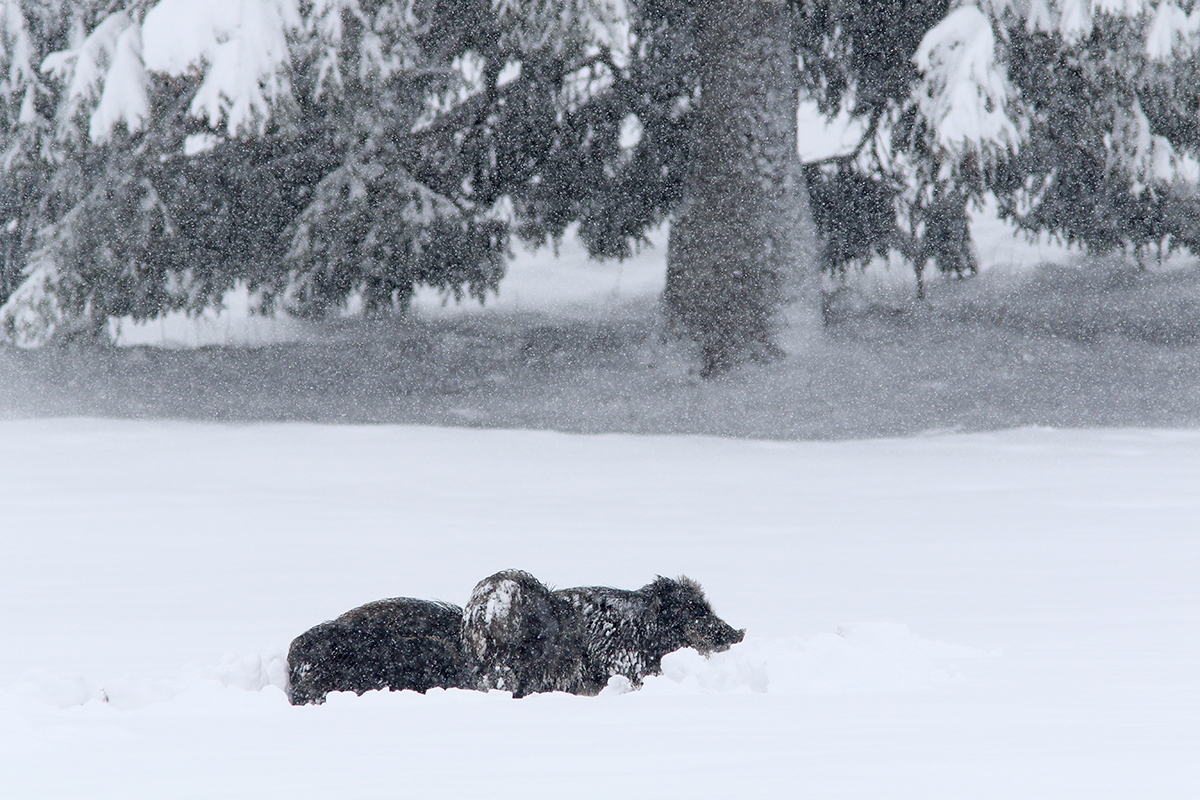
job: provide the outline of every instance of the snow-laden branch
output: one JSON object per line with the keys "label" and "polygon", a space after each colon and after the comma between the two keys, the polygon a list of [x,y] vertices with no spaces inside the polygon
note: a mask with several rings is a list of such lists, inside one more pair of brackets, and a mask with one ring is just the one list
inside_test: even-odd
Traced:
{"label": "snow-laden branch", "polygon": [[1016,146],[1018,139],[1017,128],[1005,113],[1012,90],[995,56],[996,43],[990,18],[974,6],[964,6],[953,11],[924,37],[914,57],[915,64],[924,76],[917,92],[919,110],[935,131],[935,140],[941,149],[957,156],[971,152],[982,153],[997,147]]}
{"label": "snow-laden branch", "polygon": [[62,318],[57,297],[58,270],[53,260],[43,250],[33,254],[24,280],[0,308],[0,343],[7,342],[21,348],[38,348],[49,342]]}
{"label": "snow-laden branch", "polygon": [[1149,121],[1139,101],[1135,98],[1131,107],[1116,109],[1113,131],[1105,136],[1105,145],[1108,152],[1109,168],[1123,168],[1128,170],[1132,177],[1130,191],[1137,196],[1147,185],[1169,183],[1183,176],[1195,175],[1195,160],[1180,154],[1166,137],[1154,134]]}
{"label": "snow-laden branch", "polygon": [[103,90],[95,110],[90,117],[89,136],[94,143],[107,140],[118,122],[124,122],[130,132],[141,129],[151,113],[147,89],[148,83],[146,72],[142,60],[142,32],[138,25],[130,25],[119,36],[116,41],[111,65],[103,82]]}
{"label": "snow-laden branch", "polygon": [[1188,57],[1196,51],[1200,32],[1200,6],[1195,7],[1190,16],[1173,2],[1164,2],[1158,6],[1146,35],[1146,53],[1149,58],[1161,61],[1169,60],[1177,53]]}
{"label": "snow-laden branch", "polygon": [[191,113],[217,128],[223,121],[230,136],[245,128],[262,128],[274,105],[290,95],[288,32],[299,28],[302,22],[296,0],[162,0],[144,17],[143,28],[145,68],[174,77],[201,71],[204,77],[191,105]]}
{"label": "snow-laden branch", "polygon": [[1060,34],[1067,42],[1077,42],[1090,36],[1093,30],[1097,13],[1114,16],[1137,17],[1149,9],[1148,0],[1003,0],[987,4],[997,16],[1006,11],[1025,16],[1027,30]]}
{"label": "snow-laden branch", "polygon": [[[89,137],[96,143],[107,141],[116,125],[123,122],[131,132],[144,128],[149,115],[148,86],[151,72],[176,77],[195,74],[201,80],[189,112],[213,128],[224,126],[230,137],[244,131],[261,131],[276,109],[291,98],[295,42],[302,41],[317,54],[315,91],[341,90],[340,58],[345,20],[356,18],[363,31],[357,42],[359,70],[386,79],[411,61],[402,43],[423,28],[415,0],[396,3],[394,8],[366,10],[358,0],[288,0],[158,0],[139,23],[137,13],[122,9],[108,15],[74,48],[48,55],[41,67],[66,85],[64,109],[60,116],[60,135],[66,137],[83,115]],[[624,0],[491,0],[497,17],[524,47],[557,46],[571,40],[621,56],[627,49],[629,11]],[[1,0],[6,30],[19,30],[25,19],[15,0]],[[14,84],[10,78],[0,89]]]}
{"label": "snow-laden branch", "polygon": [[18,97],[21,106],[16,121],[20,125],[31,124],[36,118],[35,100],[39,85],[37,66],[34,62],[37,57],[22,8],[17,0],[3,0],[0,10],[0,100],[10,107]]}
{"label": "snow-laden branch", "polygon": [[[142,72],[134,41],[124,35],[134,24],[129,15],[121,10],[106,17],[74,48],[50,54],[43,61],[42,70],[65,84],[64,107],[60,117],[60,136],[68,136],[78,115],[102,98],[111,68],[118,60],[118,49],[124,49],[116,77],[129,79],[131,72]],[[94,132],[102,130],[106,119],[124,119],[134,130],[145,119],[145,78],[139,73],[131,86],[114,86],[109,90],[110,100],[105,109],[105,118],[97,121],[89,120],[89,129]],[[136,69],[130,70],[134,59],[137,63]]]}
{"label": "snow-laden branch", "polygon": [[629,12],[625,0],[492,0],[492,5],[499,19],[513,25],[524,48],[534,49],[582,36],[593,46],[621,54],[628,51]]}

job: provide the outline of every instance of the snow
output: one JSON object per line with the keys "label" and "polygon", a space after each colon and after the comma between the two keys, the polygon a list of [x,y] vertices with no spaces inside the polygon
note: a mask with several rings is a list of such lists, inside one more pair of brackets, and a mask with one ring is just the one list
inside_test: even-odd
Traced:
{"label": "snow", "polygon": [[1193,52],[1197,33],[1200,28],[1200,15],[1195,8],[1190,16],[1172,2],[1164,2],[1155,10],[1154,17],[1146,36],[1146,53],[1149,58],[1164,61],[1169,60],[1177,49],[1187,53]]}
{"label": "snow", "polygon": [[798,151],[802,161],[807,163],[822,161],[836,156],[852,154],[866,131],[866,122],[851,115],[848,100],[833,117],[827,117],[821,113],[817,103],[812,100],[802,100],[799,104],[797,117],[798,129]]}
{"label": "snow", "polygon": [[1092,0],[1092,7],[1093,13],[1104,13],[1116,16],[1123,16],[1134,17],[1144,12],[1144,0]]}
{"label": "snow", "polygon": [[924,75],[924,86],[916,91],[921,113],[930,121],[937,133],[937,144],[948,151],[960,153],[964,150],[981,150],[993,146],[1015,146],[1019,139],[1015,125],[1004,113],[1013,91],[996,62],[994,33],[988,16],[974,6],[961,6],[951,12],[925,35],[912,60]]}
{"label": "snow", "polygon": [[104,87],[97,106],[90,119],[89,136],[93,142],[101,142],[109,139],[115,126],[119,123],[124,123],[130,131],[140,130],[150,115],[150,104],[147,92],[147,78],[142,62],[141,29],[135,25],[130,25],[121,32],[115,43],[112,62],[104,81]]}
{"label": "snow", "polygon": [[[133,24],[127,13],[122,11],[110,14],[97,25],[77,47],[51,54],[44,59],[40,69],[66,83],[66,119],[72,119],[98,96],[104,106],[90,125],[90,132],[97,140],[109,134],[116,119],[126,119],[131,126],[140,125],[148,107],[145,95],[145,79],[132,68],[139,56],[137,40],[123,35]],[[113,78],[134,78],[132,85],[107,87],[111,65],[117,66]]]}
{"label": "snow", "polygon": [[229,135],[234,137],[241,129],[261,125],[270,114],[273,102],[291,91],[281,68],[292,61],[286,34],[301,24],[295,0],[263,0],[259,2],[240,0],[209,0],[201,4],[190,0],[162,0],[147,12],[143,25],[145,69],[174,76],[182,75],[203,66],[203,79],[189,110],[214,128],[224,121]]}
{"label": "snow", "polygon": [[490,623],[498,617],[505,616],[511,607],[515,595],[519,594],[519,587],[514,581],[506,580],[498,582],[493,593],[489,596],[484,612],[484,623]]}
{"label": "snow", "polygon": [[[1200,431],[1021,429],[997,433],[818,443],[379,426],[233,425],[69,419],[0,422],[0,783],[6,796],[47,798],[304,797],[667,797],[1010,798],[1192,797],[1200,779],[1200,543],[1195,534],[1200,511]],[[464,602],[477,579],[512,566],[556,585],[640,586],[660,573],[698,578],[721,618],[748,631],[745,642],[707,661],[689,650],[672,655],[641,692],[613,684],[597,698],[446,691],[333,695],[326,705],[292,708],[284,698],[281,657],[291,637],[360,603],[397,594]]]}
{"label": "snow", "polygon": [[184,140],[184,156],[191,156],[210,151],[222,140],[212,134],[207,132],[188,135]]}
{"label": "snow", "polygon": [[644,131],[643,127],[637,115],[631,113],[622,120],[619,141],[620,147],[628,150],[634,148],[641,141]]}
{"label": "snow", "polygon": [[[383,426],[34,419],[0,422],[0,795],[37,798],[316,797],[545,797],[1088,798],[1191,798],[1200,782],[1200,542],[1197,537],[1200,431],[1030,429],[872,441],[792,442]],[[287,642],[306,628],[370,600],[402,594],[464,603],[477,580],[502,568],[521,568],[558,587],[604,584],[634,589],[661,573],[698,578],[720,616],[748,633],[744,642],[707,660],[690,649],[670,655],[640,691],[615,678],[598,698],[463,692],[333,694],[325,706],[292,708],[285,699]],[[265,115],[283,39],[294,4],[161,1],[141,28],[147,63],[173,75],[209,63],[196,111],[230,132]],[[571,237],[556,256],[519,250],[492,310],[578,312],[591,320],[662,292],[666,229],[652,232],[653,247],[620,265],[591,262]],[[70,77],[79,104],[99,99],[92,136],[137,123],[137,29],[120,19],[47,65]],[[228,311],[122,327],[121,343],[246,344],[309,337],[305,322],[251,317],[246,294],[230,293]],[[994,42],[968,10],[959,10],[953,33],[923,51],[931,66],[967,78],[951,89],[977,105],[1003,98],[989,79]],[[972,290],[1035,293],[1044,283],[1003,284],[1001,271],[1065,258],[1063,249],[1015,239],[987,208],[972,219],[985,273]],[[861,129],[814,120],[800,140],[807,158],[853,149]],[[1134,2],[1061,3],[1064,30],[1090,29],[1092,12],[1134,8]],[[1128,295],[1077,295],[1062,324],[1125,301]],[[987,121],[945,117],[944,141],[985,137]],[[1147,170],[1167,169],[1170,153],[1131,128]],[[1178,13],[1147,44],[1163,50],[1184,39]],[[421,292],[418,314],[443,313],[437,292]],[[27,318],[7,316],[31,341],[41,334]],[[193,153],[217,141],[212,133],[188,138]],[[882,281],[911,277],[903,267],[870,275]],[[40,298],[53,275],[43,270],[31,290]],[[1026,309],[1015,293],[1005,308]]]}
{"label": "snow", "polygon": [[1061,0],[1059,31],[1068,42],[1076,42],[1091,35],[1093,28],[1093,19],[1089,3],[1085,0]]}
{"label": "snow", "polygon": [[207,60],[211,60],[221,40],[228,37],[235,27],[243,4],[237,0],[197,3],[186,0],[162,0],[147,12],[143,24],[145,42],[144,57],[148,69],[179,77]]}

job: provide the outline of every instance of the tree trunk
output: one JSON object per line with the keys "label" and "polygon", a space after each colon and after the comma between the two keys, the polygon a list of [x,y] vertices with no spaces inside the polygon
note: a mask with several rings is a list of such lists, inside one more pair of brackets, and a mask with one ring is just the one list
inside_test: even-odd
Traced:
{"label": "tree trunk", "polygon": [[[817,248],[807,189],[797,151],[798,63],[791,42],[792,8],[788,0],[705,0],[698,14],[698,46],[701,62],[701,95],[697,109],[698,125],[686,196],[672,223],[668,248],[668,270],[664,301],[670,323],[700,345],[703,377],[718,374],[745,360],[767,360],[781,355],[780,338],[820,324],[816,312]],[[790,305],[800,313],[784,314]]]}

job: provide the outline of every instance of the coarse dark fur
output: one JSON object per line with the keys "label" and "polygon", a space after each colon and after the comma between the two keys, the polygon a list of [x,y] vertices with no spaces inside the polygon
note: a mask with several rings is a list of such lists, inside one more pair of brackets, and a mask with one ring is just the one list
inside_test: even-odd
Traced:
{"label": "coarse dark fur", "polygon": [[581,587],[555,591],[554,595],[570,602],[582,631],[584,657],[580,685],[576,693],[594,694],[600,691],[613,675],[624,675],[636,688],[645,676],[661,674],[663,656],[689,646],[705,656],[722,651],[743,640],[745,630],[736,630],[715,615],[699,584],[685,577],[673,579],[661,577],[638,590],[624,590],[605,587]]}
{"label": "coarse dark fur", "polygon": [[463,640],[475,687],[508,689],[516,696],[543,691],[562,691],[593,696],[615,675],[624,675],[637,687],[645,676],[660,674],[663,655],[688,646],[707,656],[742,641],[744,630],[736,630],[715,616],[699,585],[685,577],[674,579],[660,577],[638,590],[623,590],[604,587],[583,587],[551,591],[526,572],[504,571],[479,582],[463,613]]}
{"label": "coarse dark fur", "polygon": [[494,688],[511,691],[516,698],[532,693],[558,690],[573,691],[580,681],[582,662],[582,633],[575,621],[573,608],[530,574],[519,570],[505,570],[477,583],[464,610],[462,626],[463,643],[474,688],[485,690]]}
{"label": "coarse dark fur", "polygon": [[408,598],[396,598],[372,602],[312,628],[295,639],[288,650],[289,698],[293,705],[324,702],[326,695],[333,691],[352,691],[358,694],[378,689],[426,691],[430,688],[465,688],[468,683],[461,638],[462,609],[451,604]]}

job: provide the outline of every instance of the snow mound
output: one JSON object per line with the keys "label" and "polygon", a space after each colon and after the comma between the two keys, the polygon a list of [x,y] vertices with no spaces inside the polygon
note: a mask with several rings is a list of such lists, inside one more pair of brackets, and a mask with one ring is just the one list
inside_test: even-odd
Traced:
{"label": "snow mound", "polygon": [[286,658],[279,654],[269,656],[228,654],[215,666],[206,668],[188,667],[181,671],[180,677],[170,680],[152,680],[127,675],[103,681],[80,675],[64,676],[39,669],[27,670],[11,689],[13,697],[60,709],[67,709],[95,702],[105,704],[118,711],[136,711],[157,703],[173,701],[179,696],[199,690],[202,695],[214,689],[238,689],[250,692],[259,692],[271,687],[285,692],[287,685],[287,671]]}
{"label": "snow mound", "polygon": [[892,623],[863,623],[840,626],[837,634],[821,633],[807,640],[797,638],[763,639],[750,638],[728,651],[705,658],[691,648],[675,652],[663,658],[663,676],[646,680],[645,691],[653,693],[720,692],[745,691],[778,694],[804,694],[873,691],[918,690],[963,677],[954,660],[979,658],[991,655],[980,649],[928,640],[912,633],[907,625]]}
{"label": "snow mound", "polygon": [[[663,674],[646,680],[641,694],[653,695],[740,692],[801,694],[920,689],[963,677],[952,660],[987,656],[983,650],[928,640],[911,633],[905,624],[872,623],[841,626],[836,634],[821,633],[807,640],[797,638],[751,638],[730,650],[707,658],[687,647],[663,658]],[[215,667],[186,667],[175,680],[150,680],[127,676],[101,681],[79,675],[66,677],[41,670],[29,670],[11,687],[10,700],[63,710],[98,702],[117,711],[137,711],[158,703],[214,704],[230,690],[286,693],[287,683],[287,659],[281,652],[265,656],[228,654]],[[636,692],[625,676],[614,676],[599,696],[614,697]],[[354,693],[331,693],[330,700],[336,703],[354,702]],[[428,696],[435,701],[446,692],[432,690]],[[372,691],[371,696],[391,693]]]}

